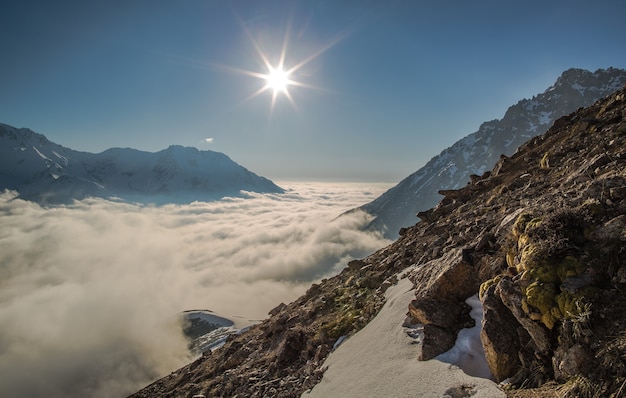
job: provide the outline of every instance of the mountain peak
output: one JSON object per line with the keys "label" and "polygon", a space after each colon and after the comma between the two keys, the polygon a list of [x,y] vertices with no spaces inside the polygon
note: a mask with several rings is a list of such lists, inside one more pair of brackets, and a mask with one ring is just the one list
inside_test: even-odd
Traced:
{"label": "mountain peak", "polygon": [[572,68],[564,71],[554,84],[546,92],[557,90],[576,90],[581,97],[596,98],[597,94],[588,94],[587,91],[600,91],[606,94],[613,92],[621,88],[624,84],[624,77],[623,79],[624,70],[611,67],[606,69],[597,69],[594,73],[584,69]]}
{"label": "mountain peak", "polygon": [[0,137],[11,140],[11,141],[18,142],[22,144],[26,144],[30,142],[34,142],[40,145],[47,145],[52,143],[43,134],[39,134],[28,128],[17,128],[0,122]]}
{"label": "mountain peak", "polygon": [[626,70],[614,68],[602,69],[592,72],[582,69],[573,68],[564,71],[552,86],[530,99],[523,99],[508,108],[503,118],[482,123],[477,131],[460,140],[434,157],[423,167],[406,178],[380,197],[360,208],[375,217],[370,226],[373,229],[383,231],[386,237],[392,239],[397,238],[400,229],[411,225],[418,221],[416,214],[433,206],[441,199],[440,190],[458,189],[468,183],[471,175],[481,175],[503,155],[511,156],[520,145],[532,138],[545,132],[557,119],[582,107],[590,106],[596,101],[623,87],[626,82]]}
{"label": "mountain peak", "polygon": [[596,76],[600,73],[605,71],[605,69],[599,69],[595,72],[591,72],[587,70],[579,68],[570,68],[562,73],[558,79],[557,77],[556,85],[564,85],[576,83],[579,79],[583,79],[590,76]]}
{"label": "mountain peak", "polygon": [[75,151],[51,142],[44,136],[27,129],[19,129],[0,123],[0,189],[17,190],[21,198],[35,201],[41,204],[63,203],[87,197],[116,197],[138,202],[159,203],[182,203],[218,199],[224,196],[239,196],[241,191],[266,192],[284,192],[281,188],[269,180],[255,174],[234,162],[226,154],[210,151],[200,151],[196,148],[173,145],[161,151],[153,153],[127,148],[112,148],[97,154]]}
{"label": "mountain peak", "polygon": [[202,152],[195,147],[191,147],[174,144],[169,146],[165,150],[165,151],[174,152],[174,151],[181,152]]}

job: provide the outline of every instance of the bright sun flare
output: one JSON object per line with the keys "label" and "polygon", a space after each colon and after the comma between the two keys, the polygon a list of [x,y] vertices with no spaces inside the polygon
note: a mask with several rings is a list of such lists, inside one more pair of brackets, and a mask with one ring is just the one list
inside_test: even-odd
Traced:
{"label": "bright sun flare", "polygon": [[286,93],[287,91],[287,87],[291,82],[289,78],[289,73],[283,69],[279,67],[280,68],[270,68],[269,72],[265,77],[267,81],[266,86],[269,89],[273,90],[274,95],[279,92]]}
{"label": "bright sun flare", "polygon": [[272,95],[270,113],[273,111],[279,95],[284,95],[289,101],[294,108],[296,108],[294,100],[290,92],[290,87],[294,86],[305,88],[319,88],[300,81],[296,79],[295,74],[304,66],[315,59],[339,41],[341,37],[334,40],[307,56],[299,62],[291,65],[287,68],[285,67],[287,55],[287,51],[291,28],[291,21],[289,21],[283,40],[278,62],[274,64],[271,63],[268,56],[262,49],[259,43],[253,36],[244,23],[240,20],[241,25],[265,67],[268,72],[264,73],[229,67],[230,69],[240,73],[260,79],[265,81],[265,85],[261,87],[250,95],[246,100],[248,100],[259,95],[264,92],[270,91]]}

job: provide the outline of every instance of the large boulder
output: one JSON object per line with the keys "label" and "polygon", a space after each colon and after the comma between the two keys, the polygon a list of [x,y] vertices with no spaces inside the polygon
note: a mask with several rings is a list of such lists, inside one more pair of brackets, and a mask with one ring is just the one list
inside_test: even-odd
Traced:
{"label": "large boulder", "polygon": [[518,334],[522,332],[522,329],[511,312],[504,305],[495,291],[495,285],[491,285],[483,294],[482,298],[483,310],[483,316],[481,332],[481,340],[485,353],[485,357],[489,367],[495,380],[499,382],[511,377],[517,372],[521,365],[519,355],[521,348],[520,340]]}
{"label": "large boulder", "polygon": [[473,326],[474,322],[469,313],[471,309],[464,301],[478,290],[479,284],[477,277],[477,273],[467,252],[462,249],[454,249],[449,251],[441,257],[430,261],[415,270],[408,276],[415,286],[415,293],[416,299],[409,304],[409,315],[414,323],[420,323],[425,324],[421,360],[427,360],[445,352],[454,346],[457,334],[460,329]]}
{"label": "large boulder", "polygon": [[432,300],[455,302],[462,302],[477,292],[480,284],[472,261],[466,249],[455,248],[446,252],[442,257],[429,261],[412,272],[408,277],[414,284],[416,288],[415,293],[417,299]]}

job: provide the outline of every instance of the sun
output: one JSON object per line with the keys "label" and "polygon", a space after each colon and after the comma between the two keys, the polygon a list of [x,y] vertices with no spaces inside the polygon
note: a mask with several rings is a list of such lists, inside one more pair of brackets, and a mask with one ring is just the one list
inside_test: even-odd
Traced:
{"label": "sun", "polygon": [[250,95],[244,100],[247,101],[265,92],[271,93],[270,115],[273,112],[279,96],[284,96],[291,104],[296,111],[297,109],[296,105],[290,90],[292,87],[315,89],[321,88],[305,83],[297,76],[302,68],[339,42],[343,37],[338,37],[314,51],[310,53],[298,62],[288,63],[288,50],[291,31],[291,18],[288,22],[284,35],[278,56],[277,55],[278,62],[271,62],[269,54],[263,50],[260,43],[253,35],[241,18],[237,18],[243,30],[248,38],[261,62],[265,69],[264,73],[257,71],[246,70],[234,67],[225,67],[235,72],[262,80],[265,84]]}
{"label": "sun", "polygon": [[260,56],[267,69],[266,73],[253,72],[245,70],[245,74],[264,80],[265,84],[247,98],[247,100],[267,91],[272,94],[270,112],[273,112],[279,95],[285,96],[295,109],[295,102],[289,90],[290,86],[295,86],[312,88],[314,87],[296,80],[292,77],[294,72],[298,70],[303,65],[298,65],[289,69],[285,69],[284,64],[285,50],[283,50],[280,62],[275,66],[272,65],[265,54],[258,50]]}
{"label": "sun", "polygon": [[277,95],[279,93],[287,94],[288,85],[289,85],[293,82],[289,79],[290,73],[286,71],[281,67],[274,68],[270,66],[269,73],[265,76],[266,82],[266,88],[273,91],[273,95]]}

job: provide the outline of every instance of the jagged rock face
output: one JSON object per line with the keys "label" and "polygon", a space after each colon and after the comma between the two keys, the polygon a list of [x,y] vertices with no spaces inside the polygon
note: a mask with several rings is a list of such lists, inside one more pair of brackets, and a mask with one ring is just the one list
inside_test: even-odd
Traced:
{"label": "jagged rock face", "polygon": [[[520,328],[516,319],[498,297],[492,291],[486,291],[482,298],[483,310],[483,322],[481,329],[481,339],[487,360],[495,381],[502,381],[515,374],[521,366],[519,353],[525,345],[531,338]],[[523,333],[525,341],[521,341],[520,333]],[[495,289],[495,286],[490,286],[491,290]]]}
{"label": "jagged rock face", "polygon": [[[623,254],[626,222],[623,189],[626,185],[626,98],[623,90],[591,107],[558,120],[549,132],[528,142],[511,158],[503,157],[493,169],[458,191],[441,191],[445,197],[435,208],[421,214],[422,222],[404,231],[401,241],[416,234],[443,233],[448,236],[442,248],[432,251],[444,254],[413,271],[417,300],[440,297],[424,279],[452,253],[462,248],[467,255],[467,263],[485,267],[475,269],[484,305],[482,338],[487,360],[496,380],[509,379],[513,384],[540,385],[551,378],[561,382],[589,375],[590,370],[600,378],[597,388],[609,391],[618,387],[611,367],[592,366],[597,360],[586,347],[602,345],[601,341],[624,334],[623,326],[612,324],[608,319],[624,315],[622,287],[626,263]],[[472,284],[471,278],[464,277],[455,288],[461,290]],[[448,306],[429,307],[433,311],[445,310]],[[422,319],[431,319],[434,314],[425,314]],[[437,283],[446,283],[444,278]]]}
{"label": "jagged rock face", "polygon": [[115,197],[133,201],[155,203],[189,203],[193,201],[215,200],[227,195],[237,196],[241,190],[256,192],[284,192],[272,182],[249,171],[221,153],[177,146],[171,146],[163,151],[152,153],[131,149],[113,148],[97,154],[76,151],[51,142],[44,136],[27,129],[19,129],[0,123],[0,190],[8,189],[18,191],[21,198],[37,202],[44,205],[70,202],[75,199],[82,199],[86,197]]}
{"label": "jagged rock face", "polygon": [[438,191],[462,188],[473,176],[481,175],[495,164],[501,154],[508,156],[512,155],[520,145],[532,138],[547,131],[555,120],[580,108],[589,106],[599,99],[621,88],[626,82],[626,70],[611,68],[591,72],[579,69],[571,69],[564,72],[553,85],[544,92],[530,99],[524,99],[509,108],[502,119],[485,122],[480,126],[478,131],[460,140],[433,158],[424,166],[372,202],[360,208],[375,216],[370,227],[377,230],[382,230],[388,239],[397,239],[399,229],[415,224],[418,220],[415,215],[436,205],[442,198]]}
{"label": "jagged rock face", "polygon": [[[491,371],[497,380],[509,379],[514,386],[534,386],[552,379],[568,383],[558,389],[562,396],[574,397],[581,388],[593,388],[597,396],[615,395],[626,382],[626,255],[626,192],[626,88],[588,108],[559,119],[547,134],[529,140],[513,157],[502,157],[496,166],[458,191],[445,191],[443,200],[437,206],[421,214],[422,221],[404,230],[399,240],[364,259],[351,262],[339,275],[312,286],[306,294],[292,303],[276,307],[269,318],[247,332],[231,338],[224,346],[140,391],[133,397],[207,396],[296,397],[319,381],[324,373],[323,361],[339,338],[352,335],[371,320],[384,301],[384,290],[398,278],[412,278],[416,300],[407,303],[407,313],[425,323],[422,358],[433,357],[449,346],[466,316],[463,310],[465,298],[480,292],[484,311],[481,337]],[[453,308],[451,317],[440,313]]]}

